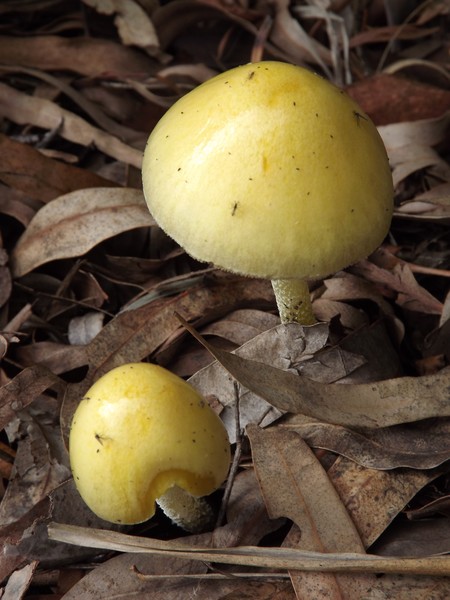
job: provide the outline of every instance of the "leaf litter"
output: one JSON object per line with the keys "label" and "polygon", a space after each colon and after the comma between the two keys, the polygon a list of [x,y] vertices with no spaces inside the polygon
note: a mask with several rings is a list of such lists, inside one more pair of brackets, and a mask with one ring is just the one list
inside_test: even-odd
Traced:
{"label": "leaf litter", "polygon": [[[2,3],[0,110],[2,117],[0,312],[1,387],[0,394],[0,526],[3,555],[0,572],[3,597],[108,598],[113,593],[123,597],[276,598],[430,598],[447,598],[450,592],[448,556],[448,538],[450,375],[448,196],[450,183],[447,136],[450,103],[444,36],[446,3],[335,3],[314,1],[295,6],[285,0],[255,5],[191,1],[108,3],[97,0],[71,5],[55,2]],[[395,215],[388,238],[377,252],[350,268],[312,284],[313,309],[320,322],[312,327],[279,324],[270,283],[227,275],[191,259],[158,229],[143,203],[139,171],[145,139],[165,110],[180,96],[221,70],[264,57],[304,64],[348,90],[374,120],[388,148],[395,185]],[[150,360],[181,374],[200,390],[222,418],[241,457],[227,485],[231,491],[224,523],[205,535],[185,536],[158,513],[148,524],[117,532],[86,509],[72,484],[65,444],[71,417],[84,391],[99,375],[114,366],[133,360]],[[220,504],[223,490],[213,500]]]}

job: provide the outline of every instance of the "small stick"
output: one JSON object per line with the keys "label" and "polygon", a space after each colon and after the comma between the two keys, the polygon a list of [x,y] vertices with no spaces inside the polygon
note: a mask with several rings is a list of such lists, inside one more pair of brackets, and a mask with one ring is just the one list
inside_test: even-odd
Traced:
{"label": "small stick", "polygon": [[235,420],[235,428],[236,446],[234,455],[222,501],[215,527],[220,527],[224,519],[226,510],[229,500],[233,484],[238,470],[242,452],[242,441],[243,431],[240,426],[239,392],[239,386],[237,381],[234,381],[234,390],[235,400],[234,404]]}

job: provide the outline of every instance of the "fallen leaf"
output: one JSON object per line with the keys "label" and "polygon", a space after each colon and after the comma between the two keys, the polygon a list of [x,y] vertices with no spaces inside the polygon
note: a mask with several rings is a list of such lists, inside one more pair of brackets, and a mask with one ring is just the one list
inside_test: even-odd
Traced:
{"label": "fallen leaf", "polygon": [[121,39],[125,45],[133,45],[141,47],[147,51],[152,56],[158,56],[159,52],[159,40],[155,29],[146,11],[137,3],[133,1],[124,2],[120,0],[111,0],[106,3],[101,0],[82,0],[85,4],[97,10],[100,14],[115,15],[114,21]]}
{"label": "fallen leaf", "polygon": [[28,66],[46,70],[62,71],[66,70],[78,73],[87,77],[112,76],[123,76],[127,77],[131,74],[145,74],[152,73],[156,66],[149,58],[135,50],[107,39],[101,39],[88,36],[76,37],[68,37],[45,35],[33,36],[0,36],[0,52],[3,64]]}
{"label": "fallen leaf", "polygon": [[287,517],[297,524],[302,532],[302,549],[323,552],[365,552],[356,529],[326,473],[313,453],[303,440],[294,432],[279,428],[269,428],[264,430],[255,425],[249,425],[246,430],[251,444],[254,467],[266,504],[270,518]]}
{"label": "fallen leaf", "polygon": [[38,565],[38,561],[34,561],[26,565],[11,574],[6,585],[3,589],[2,598],[4,600],[20,600],[24,598],[32,579],[34,573]]}
{"label": "fallen leaf", "polygon": [[364,110],[371,118],[377,126],[403,122],[436,118],[450,109],[450,91],[400,76],[382,73],[374,76],[366,77],[351,85],[347,90],[350,96],[359,103]]}
{"label": "fallen leaf", "polygon": [[142,152],[124,143],[116,137],[97,128],[81,117],[61,107],[52,101],[23,93],[3,83],[0,83],[0,115],[22,125],[33,125],[44,129],[55,130],[60,127],[59,135],[63,138],[86,147],[93,145],[106,154],[118,160],[136,167],[140,169],[142,162]]}
{"label": "fallen leaf", "polygon": [[[41,205],[35,201],[47,202],[63,194],[83,188],[116,186],[115,184],[89,171],[45,157],[42,153],[28,145],[20,143],[0,134],[0,149],[3,157],[0,169],[0,180],[12,189],[7,192],[7,196],[1,200],[0,209],[3,209],[3,201],[7,210],[2,210],[18,219],[22,224],[27,225],[34,213]],[[6,204],[9,195],[10,201]]]}
{"label": "fallen leaf", "polygon": [[393,170],[393,178],[395,187],[409,175],[423,168],[432,166],[436,174],[445,181],[450,181],[450,169],[445,161],[434,149],[444,139],[450,119],[450,111],[437,118],[397,123],[378,127],[379,132],[385,144]]}
{"label": "fallen leaf", "polygon": [[45,205],[35,216],[17,243],[11,256],[12,272],[15,277],[20,277],[34,269],[50,261],[82,255],[102,241],[128,230],[156,225],[148,211],[141,191],[130,188],[89,188],[61,196]]}
{"label": "fallen leaf", "polygon": [[409,310],[431,314],[441,315],[443,306],[442,303],[417,282],[410,268],[407,264],[398,262],[389,270],[378,266],[370,260],[363,260],[352,267],[352,271],[370,281],[386,288],[396,294],[395,300],[397,304]]}
{"label": "fallen leaf", "polygon": [[325,449],[344,456],[365,467],[375,469],[392,469],[402,467],[421,469],[431,469],[450,459],[450,423],[446,421],[428,424],[424,427],[401,426],[385,429],[370,430],[358,432],[340,426],[324,423],[297,423],[295,415],[281,426],[297,432],[310,446]]}
{"label": "fallen leaf", "polygon": [[344,457],[339,457],[328,471],[328,475],[352,518],[366,548],[370,547],[388,527],[397,516],[422,488],[435,479],[446,469],[442,467],[425,471],[406,469],[383,471],[365,468]]}
{"label": "fallen leaf", "polygon": [[427,556],[441,554],[448,554],[450,551],[450,519],[426,519],[415,522],[403,521],[393,524],[377,541],[373,546],[372,550],[378,555],[391,556]]}
{"label": "fallen leaf", "polygon": [[[64,454],[60,440],[57,439],[58,431],[55,427],[47,428],[37,421],[27,418],[22,420],[23,426],[22,437],[19,441],[11,478],[0,505],[0,526],[8,525],[20,519],[52,491],[72,476],[69,467],[58,459]],[[53,440],[48,437],[50,429],[53,429]]]}
{"label": "fallen leaf", "polygon": [[197,333],[187,322],[182,319],[184,327],[207,348],[220,364],[241,384],[280,410],[293,413],[300,413],[324,421],[341,425],[360,427],[385,427],[429,418],[450,416],[450,407],[448,401],[448,388],[450,384],[450,368],[444,369],[435,375],[419,377],[403,377],[362,384],[345,385],[320,383],[271,366],[238,356],[214,347],[203,339]]}
{"label": "fallen leaf", "polygon": [[0,430],[2,430],[14,419],[18,416],[19,412],[28,406],[41,394],[45,391],[50,388],[61,392],[64,388],[64,384],[62,380],[46,368],[40,365],[36,365],[24,369],[11,380],[0,388]]}
{"label": "fallen leaf", "polygon": [[[42,205],[40,202],[30,197],[18,190],[8,187],[2,183],[0,183],[0,212],[13,218],[23,226],[26,227],[36,212]],[[1,135],[0,137],[0,148],[1,146]],[[3,176],[0,172],[0,178]]]}

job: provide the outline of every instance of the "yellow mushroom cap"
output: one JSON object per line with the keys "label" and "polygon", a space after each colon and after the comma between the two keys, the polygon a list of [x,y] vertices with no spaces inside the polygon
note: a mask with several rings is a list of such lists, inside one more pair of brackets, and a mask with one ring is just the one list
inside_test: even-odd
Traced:
{"label": "yellow mushroom cap", "polygon": [[95,514],[111,522],[128,524],[142,522],[153,516],[155,509],[155,500],[174,484],[195,496],[208,495],[219,487],[226,477],[230,460],[230,446],[224,425],[205,400],[186,382],[162,367],[143,363],[132,363],[115,368],[100,378],[88,391],[75,412],[72,423],[69,441],[70,462],[76,486],[82,498]]}
{"label": "yellow mushroom cap", "polygon": [[306,69],[275,61],[266,61],[235,68],[210,79],[177,101],[161,119],[149,137],[143,160],[143,189],[151,213],[161,227],[194,257],[233,272],[271,279],[307,278],[320,277],[336,271],[370,254],[382,241],[388,231],[393,211],[393,184],[385,148],[375,126],[361,108],[340,89]]}

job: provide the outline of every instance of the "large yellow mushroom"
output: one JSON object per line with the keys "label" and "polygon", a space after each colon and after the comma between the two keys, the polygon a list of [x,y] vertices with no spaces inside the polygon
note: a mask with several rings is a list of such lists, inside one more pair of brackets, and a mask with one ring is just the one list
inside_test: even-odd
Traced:
{"label": "large yellow mushroom", "polygon": [[167,111],[149,137],[143,160],[143,189],[150,211],[160,226],[195,258],[236,273],[272,280],[282,321],[314,322],[307,280],[326,276],[367,256],[380,244],[388,231],[393,211],[393,184],[385,148],[375,126],[361,108],[340,89],[306,69],[275,61],[264,61],[238,67],[214,77],[184,96]]}
{"label": "large yellow mushroom", "polygon": [[230,446],[226,430],[220,419],[203,398],[186,382],[162,367],[144,363],[131,363],[113,369],[97,380],[81,401],[73,417],[69,441],[70,462],[76,487],[86,504],[100,517],[113,523],[130,524],[142,522],[155,515],[155,500],[174,522],[189,531],[199,531],[211,525],[212,510],[206,500],[200,497],[210,494],[220,486],[226,477],[230,460]]}

